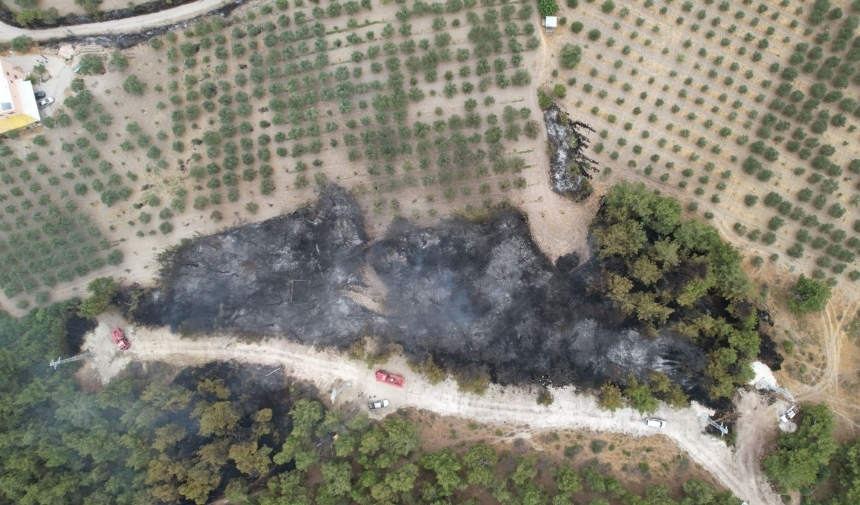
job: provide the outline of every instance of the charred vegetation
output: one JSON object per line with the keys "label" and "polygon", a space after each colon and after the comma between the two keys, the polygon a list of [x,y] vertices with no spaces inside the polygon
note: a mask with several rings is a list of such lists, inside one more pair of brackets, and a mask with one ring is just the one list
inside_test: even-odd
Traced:
{"label": "charred vegetation", "polygon": [[316,205],[298,210],[292,214],[186,242],[161,258],[161,288],[150,292],[138,305],[136,316],[145,322],[170,326],[171,330],[190,334],[209,333],[225,328],[252,338],[271,336],[286,336],[306,344],[346,346],[365,332],[371,334],[382,320],[340,292],[361,285],[360,269],[367,242],[361,212],[353,199],[340,188],[328,187]]}
{"label": "charred vegetation", "polygon": [[[574,267],[579,258],[565,259],[562,272],[542,254],[531,240],[525,217],[514,208],[498,207],[485,219],[474,221],[459,216],[422,229],[404,220],[395,222],[382,240],[368,244],[360,209],[346,192],[334,186],[325,189],[317,203],[287,216],[205,237],[181,245],[165,260],[161,285],[138,300],[136,317],[146,323],[166,326],[186,334],[206,334],[225,329],[251,337],[282,336],[307,344],[349,348],[365,337],[374,336],[386,344],[398,344],[414,363],[433,364],[461,377],[464,387],[480,389],[487,379],[504,384],[575,385],[594,388],[606,380],[618,381],[632,373],[642,381],[657,370],[688,391],[697,389],[706,365],[705,356],[696,343],[672,331],[660,331],[655,338],[648,337],[630,321],[620,317],[613,302],[590,288],[601,275],[596,260]],[[385,314],[374,313],[347,297],[346,291],[365,288],[364,268],[370,267],[386,286]],[[306,284],[300,291],[294,286],[297,281]]]}
{"label": "charred vegetation", "polygon": [[590,196],[593,189],[590,183],[592,173],[597,171],[597,162],[584,154],[589,145],[589,139],[582,130],[594,132],[592,128],[584,123],[574,121],[554,103],[544,111],[544,118],[547,129],[550,158],[550,166],[551,184],[553,191],[576,201],[582,201]]}

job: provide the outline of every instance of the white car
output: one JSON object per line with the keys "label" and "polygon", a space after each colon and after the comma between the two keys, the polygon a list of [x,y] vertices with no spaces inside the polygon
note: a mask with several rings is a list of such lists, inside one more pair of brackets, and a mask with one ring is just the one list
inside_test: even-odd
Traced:
{"label": "white car", "polygon": [[376,401],[373,402],[369,402],[368,406],[370,410],[371,409],[378,409],[387,407],[389,405],[389,401],[385,399]]}
{"label": "white car", "polygon": [[666,421],[660,419],[654,418],[647,418],[645,421],[646,426],[656,428],[663,429],[666,425]]}
{"label": "white car", "polygon": [[795,416],[798,411],[797,405],[792,405],[784,414],[779,417],[780,423],[786,423]]}
{"label": "white car", "polygon": [[40,108],[44,108],[54,103],[55,100],[51,97],[47,97],[39,101],[38,104]]}

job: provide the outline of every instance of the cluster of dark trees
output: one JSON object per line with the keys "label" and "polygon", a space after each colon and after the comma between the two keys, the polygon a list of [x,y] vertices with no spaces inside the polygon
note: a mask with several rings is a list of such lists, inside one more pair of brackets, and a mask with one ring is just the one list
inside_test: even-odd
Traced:
{"label": "cluster of dark trees", "polygon": [[[583,498],[590,497],[592,504],[608,504],[610,499],[633,505],[738,505],[742,502],[727,492],[718,492],[708,485],[692,478],[683,484],[680,498],[676,500],[668,485],[653,485],[641,496],[623,489],[619,480],[592,467],[577,470],[567,462],[552,465],[551,470],[541,470],[536,456],[521,457],[506,451],[500,454],[495,447],[483,442],[441,448],[434,451],[421,451],[417,424],[399,416],[390,416],[381,423],[369,423],[365,417],[355,417],[342,424],[338,436],[330,445],[316,446],[315,439],[330,440],[333,428],[342,419],[338,413],[324,410],[319,403],[302,400],[292,410],[293,431],[274,461],[286,462],[292,457],[296,466],[295,471],[278,476],[268,483],[268,491],[259,496],[259,505],[308,505],[312,504],[331,505],[350,503],[384,505],[399,503],[432,504],[455,503],[470,505],[481,503],[475,496],[491,496],[501,504],[544,505],[580,503]],[[322,475],[321,483],[310,484],[309,475]],[[551,472],[552,479],[539,479],[545,471]]]}
{"label": "cluster of dark trees", "polygon": [[741,256],[733,247],[722,241],[716,229],[696,220],[681,220],[681,205],[677,200],[656,195],[640,184],[620,183],[608,192],[592,225],[603,274],[600,290],[616,303],[622,313],[652,335],[665,328],[693,339],[707,351],[706,388],[713,399],[731,397],[737,386],[754,377],[750,363],[759,354],[758,316],[755,308],[748,298],[749,282],[741,267]]}
{"label": "cluster of dark trees", "polygon": [[81,390],[74,378],[75,365],[64,365],[55,371],[48,366],[48,360],[71,352],[65,346],[66,320],[77,302],[36,310],[19,321],[0,313],[0,365],[4,379],[0,391],[3,407],[0,411],[0,445],[5,456],[0,464],[0,504],[103,504],[206,503],[209,497],[252,481],[274,469],[270,454],[277,451],[291,428],[286,415],[292,403],[304,393],[297,387],[288,388],[279,377],[277,384],[264,387],[245,379],[248,372],[224,365],[186,371],[169,381],[169,370],[156,365],[147,374],[133,372],[111,382],[96,395]]}
{"label": "cluster of dark trees", "polygon": [[782,433],[778,436],[776,449],[762,461],[765,471],[781,490],[800,489],[807,504],[849,505],[860,502],[860,438],[838,443],[834,436],[836,421],[833,413],[825,404],[804,406],[798,415],[798,429],[793,433]]}

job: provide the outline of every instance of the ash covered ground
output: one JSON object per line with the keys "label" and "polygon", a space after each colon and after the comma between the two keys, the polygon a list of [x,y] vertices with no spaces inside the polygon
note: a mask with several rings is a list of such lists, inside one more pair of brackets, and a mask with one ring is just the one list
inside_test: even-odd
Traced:
{"label": "ash covered ground", "polygon": [[[591,262],[572,270],[567,257],[562,272],[533,245],[524,216],[514,209],[500,208],[483,224],[456,218],[422,229],[402,220],[393,224],[384,239],[368,244],[359,207],[344,190],[330,185],[315,205],[282,217],[198,239],[179,248],[164,272],[163,288],[152,292],[141,308],[144,322],[161,325],[186,333],[204,334],[223,329],[252,336],[284,336],[308,344],[346,346],[371,334],[401,345],[407,354],[419,361],[430,355],[451,370],[487,367],[495,381],[503,384],[536,382],[592,386],[609,379],[621,379],[631,371],[643,380],[651,370],[662,371],[688,389],[696,389],[704,366],[704,355],[692,342],[667,332],[653,339],[639,333],[606,301],[587,292],[600,270]],[[344,291],[368,289],[363,273],[369,266],[386,286],[385,314],[375,313],[354,302]]]}
{"label": "ash covered ground", "polygon": [[585,130],[593,132],[594,130],[584,123],[572,121],[557,105],[553,104],[544,111],[544,119],[547,130],[550,155],[550,175],[552,190],[559,194],[577,201],[581,201],[587,198],[593,192],[589,180],[596,169],[597,162],[587,157],[584,153],[590,142],[583,132]]}
{"label": "ash covered ground", "polygon": [[332,188],[324,192],[315,206],[302,209],[292,214],[197,239],[177,250],[166,272],[166,289],[153,292],[144,309],[144,319],[183,333],[208,333],[222,328],[251,336],[268,336],[285,335],[303,343],[337,345],[354,339],[383,321],[339,292],[361,282],[360,271],[367,243],[361,211],[353,199],[340,189]]}

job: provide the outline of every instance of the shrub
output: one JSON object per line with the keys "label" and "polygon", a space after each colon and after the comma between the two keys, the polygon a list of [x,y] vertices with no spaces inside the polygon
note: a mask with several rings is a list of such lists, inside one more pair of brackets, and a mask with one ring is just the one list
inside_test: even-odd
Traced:
{"label": "shrub", "polygon": [[554,398],[551,392],[547,388],[543,388],[539,393],[536,401],[538,405],[547,406],[551,405],[554,401]]}
{"label": "shrub", "polygon": [[779,205],[783,200],[781,196],[775,192],[770,192],[765,198],[764,202],[767,207],[773,207]]}
{"label": "shrub", "polygon": [[831,217],[838,218],[842,217],[846,213],[845,208],[838,203],[835,203],[828,208],[828,213]]}
{"label": "shrub", "polygon": [[815,280],[806,278],[802,273],[793,290],[793,296],[789,297],[788,304],[790,309],[797,313],[819,312],[824,309],[831,294],[830,289],[826,284]]}
{"label": "shrub", "polygon": [[24,35],[13,38],[10,44],[11,49],[16,52],[25,52],[29,50],[32,46],[34,42],[33,39],[25,35]]}
{"label": "shrub", "polygon": [[147,84],[139,79],[134,73],[128,76],[123,84],[123,90],[130,94],[141,95],[144,93]]}
{"label": "shrub", "polygon": [[562,47],[560,58],[562,67],[568,69],[572,69],[576,67],[580,61],[582,56],[582,51],[580,46],[568,43]]}
{"label": "shrub", "polygon": [[99,56],[91,54],[87,54],[81,57],[79,73],[86,75],[94,75],[104,72],[104,60]]}
{"label": "shrub", "polygon": [[595,439],[590,442],[590,448],[593,453],[597,454],[601,452],[606,448],[608,444],[605,440]]}
{"label": "shrub", "polygon": [[769,230],[773,231],[777,230],[785,224],[785,220],[778,216],[773,216],[769,221],[767,226]]}
{"label": "shrub", "polygon": [[114,51],[111,55],[109,62],[115,68],[120,71],[125,71],[129,64],[128,58],[120,51]]}
{"label": "shrub", "polygon": [[116,266],[122,263],[123,259],[123,253],[118,249],[114,249],[107,255],[106,260],[109,265]]}
{"label": "shrub", "polygon": [[555,0],[538,0],[538,11],[542,17],[549,16],[553,16],[559,11],[559,6]]}

